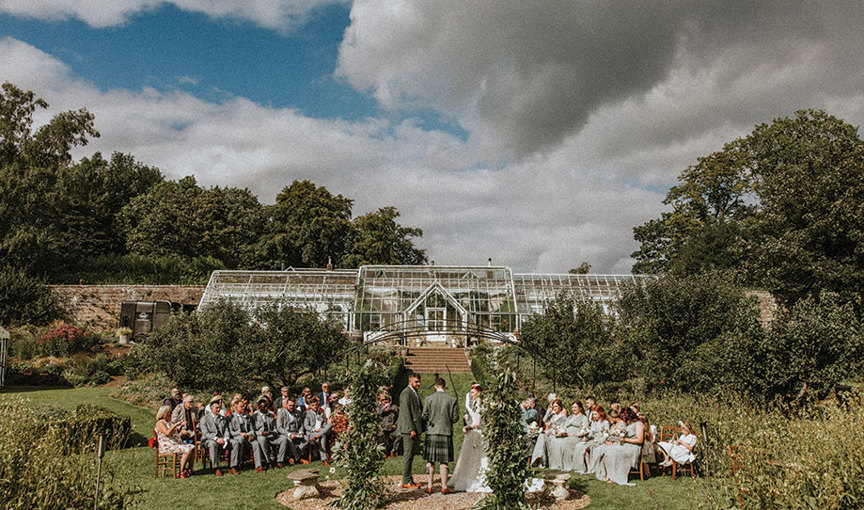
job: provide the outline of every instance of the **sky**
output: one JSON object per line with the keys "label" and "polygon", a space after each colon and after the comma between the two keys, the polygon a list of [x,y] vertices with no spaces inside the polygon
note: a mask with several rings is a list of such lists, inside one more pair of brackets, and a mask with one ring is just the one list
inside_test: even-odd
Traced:
{"label": "sky", "polygon": [[402,224],[423,228],[424,236],[416,242],[436,264],[485,264],[487,259],[523,272],[564,272],[587,260],[597,273],[628,273],[632,267],[633,227],[661,214],[666,191],[686,167],[761,124],[805,108],[821,108],[858,127],[864,119],[864,3],[856,0],[730,2],[587,0],[293,0],[0,0],[0,79],[35,92],[51,105],[36,117],[37,124],[66,109],[88,108],[102,136],[76,152],[76,156],[122,151],[176,179],[192,173],[202,185],[249,187],[266,204],[295,179],[307,179],[354,200],[355,216],[392,204],[400,210]]}

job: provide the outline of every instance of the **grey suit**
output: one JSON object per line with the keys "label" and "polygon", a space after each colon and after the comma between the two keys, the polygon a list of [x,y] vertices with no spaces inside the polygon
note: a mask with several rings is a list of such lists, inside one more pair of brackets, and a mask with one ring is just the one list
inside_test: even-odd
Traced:
{"label": "grey suit", "polygon": [[[193,405],[188,414],[191,419],[191,422],[187,422],[187,415],[186,410],[183,404],[182,404],[174,408],[171,419],[172,423],[180,423],[180,430],[184,429],[193,432],[196,428],[198,417],[198,409]],[[192,436],[181,436],[184,440],[188,439],[191,440]]]}
{"label": "grey suit", "polygon": [[[307,409],[303,425],[310,446],[317,443],[322,462],[327,458],[327,435],[331,429],[331,425],[327,420],[324,412],[319,410],[317,413],[311,409]],[[316,422],[320,422],[320,430],[316,432]]]}
{"label": "grey suit", "polygon": [[[230,436],[227,420],[222,416],[205,413],[200,422],[199,427],[201,434],[200,440],[208,451],[214,468],[219,468],[219,454],[231,447]],[[220,445],[216,440],[222,439],[225,441]]]}
{"label": "grey suit", "polygon": [[254,459],[255,467],[261,467],[261,455],[260,448],[255,438],[254,425],[250,415],[233,413],[228,419],[230,438],[231,436],[231,468],[237,468],[241,464],[243,452],[250,448],[252,449]]}
{"label": "grey suit", "polygon": [[[401,438],[403,445],[402,480],[402,484],[413,484],[412,474],[413,458],[418,452],[420,440],[420,435],[423,431],[423,426],[421,413],[422,403],[419,396],[414,389],[409,386],[400,393],[399,406],[400,411],[397,420],[397,433]],[[412,431],[416,432],[414,439],[410,435]]]}
{"label": "grey suit", "polygon": [[456,399],[442,391],[436,391],[425,399],[422,415],[423,421],[426,425],[426,439],[424,455],[426,461],[432,463],[438,462],[445,464],[453,461],[454,451],[452,438],[453,426],[460,418]]}
{"label": "grey suit", "polygon": [[[277,446],[281,449],[285,439],[281,437],[276,429],[276,421],[272,411],[266,411],[264,414],[259,411],[255,411],[253,416],[255,425],[256,439],[260,448],[263,458],[262,462],[269,463],[270,459],[270,446]],[[277,456],[277,463],[281,461]]]}
{"label": "grey suit", "polygon": [[299,461],[303,451],[306,447],[308,443],[305,436],[303,417],[298,411],[290,412],[284,408],[278,410],[276,421],[276,428],[280,436],[285,439],[280,445],[278,457],[284,464],[286,454],[290,453],[291,457],[295,462]]}

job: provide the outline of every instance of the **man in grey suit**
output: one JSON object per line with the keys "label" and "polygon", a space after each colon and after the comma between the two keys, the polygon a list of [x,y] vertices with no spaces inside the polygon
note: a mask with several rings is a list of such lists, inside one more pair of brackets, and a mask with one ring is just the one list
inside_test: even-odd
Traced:
{"label": "man in grey suit", "polygon": [[278,458],[284,464],[286,455],[290,454],[289,462],[292,464],[302,461],[301,456],[303,451],[308,443],[305,438],[303,421],[305,417],[295,412],[295,402],[289,398],[285,398],[282,402],[282,407],[277,411],[276,427],[279,434],[284,440],[280,445]]}
{"label": "man in grey suit", "polygon": [[306,411],[303,426],[310,448],[317,445],[319,450],[321,460],[323,465],[328,466],[330,465],[327,455],[327,441],[331,426],[323,410],[320,409],[320,402],[317,397],[312,397],[307,401],[308,407]]}
{"label": "man in grey suit", "polygon": [[[276,429],[276,421],[273,412],[268,409],[271,404],[270,398],[262,395],[258,401],[258,410],[253,414],[254,418],[256,438],[262,457],[262,467],[256,467],[256,471],[260,472],[267,468],[263,467],[270,464],[270,450],[271,446],[282,446],[283,440]],[[283,467],[277,456],[277,467],[281,468]]]}
{"label": "man in grey suit", "polygon": [[402,479],[402,488],[419,488],[423,484],[415,484],[412,477],[413,458],[417,453],[421,435],[423,431],[422,412],[422,402],[419,396],[418,391],[420,384],[420,375],[412,372],[408,378],[408,386],[401,393],[399,399],[400,412],[397,421],[396,433],[401,437],[403,446]]}
{"label": "man in grey suit", "polygon": [[250,415],[246,414],[246,407],[245,402],[241,399],[235,399],[232,403],[232,413],[228,421],[231,440],[231,464],[229,474],[237,474],[244,455],[248,448],[252,449],[255,467],[261,469],[261,455],[254,431],[254,426]]}
{"label": "man in grey suit", "polygon": [[180,423],[180,435],[183,442],[188,443],[194,442],[194,433],[198,419],[198,410],[194,403],[194,397],[190,395],[186,395],[183,399],[182,404],[175,407],[172,413],[172,423]]}
{"label": "man in grey suit", "polygon": [[222,405],[221,397],[214,396],[209,405],[211,413],[205,413],[200,422],[199,427],[201,434],[201,441],[209,453],[212,464],[215,470],[214,472],[216,476],[222,476],[222,472],[219,468],[219,458],[226,450],[230,448],[230,434],[226,419],[220,413]]}
{"label": "man in grey suit", "polygon": [[428,482],[426,492],[431,495],[434,475],[434,466],[436,462],[440,463],[440,471],[442,487],[441,494],[448,494],[454,491],[447,486],[449,463],[454,461],[453,426],[460,418],[456,399],[445,392],[446,384],[442,378],[437,378],[434,384],[435,392],[426,398],[422,413],[422,417],[427,429],[424,454],[424,458],[427,462]]}

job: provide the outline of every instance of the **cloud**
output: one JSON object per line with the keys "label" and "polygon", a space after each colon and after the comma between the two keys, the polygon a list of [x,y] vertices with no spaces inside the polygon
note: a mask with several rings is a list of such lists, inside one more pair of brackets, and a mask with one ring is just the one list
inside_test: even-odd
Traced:
{"label": "cloud", "polygon": [[226,18],[249,21],[269,29],[286,30],[303,23],[311,11],[320,6],[338,3],[345,3],[345,0],[212,0],[64,0],[4,0],[0,5],[0,12],[22,17],[51,21],[78,19],[92,27],[99,28],[121,25],[126,23],[135,15],[159,8],[164,5],[171,4],[185,11],[202,13],[214,18]]}
{"label": "cloud", "polygon": [[601,145],[590,148],[588,158],[619,162],[625,153],[637,154],[670,144],[685,146],[712,133],[733,131],[790,112],[793,108],[825,105],[832,93],[843,97],[862,89],[862,32],[856,21],[864,20],[864,8],[860,2],[658,2],[549,0],[544,2],[442,0],[434,2],[356,0],[351,11],[352,22],[342,43],[336,73],[361,90],[370,91],[384,107],[394,110],[434,109],[463,126],[488,154],[520,158],[560,147],[584,131]]}

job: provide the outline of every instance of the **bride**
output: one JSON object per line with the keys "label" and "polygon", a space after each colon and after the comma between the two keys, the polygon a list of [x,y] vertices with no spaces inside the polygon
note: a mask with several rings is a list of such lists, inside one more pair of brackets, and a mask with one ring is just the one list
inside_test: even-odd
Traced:
{"label": "bride", "polygon": [[475,383],[466,397],[465,405],[467,412],[465,416],[465,424],[463,428],[464,438],[456,466],[449,484],[454,490],[459,491],[479,493],[480,492],[487,493],[492,491],[486,483],[485,475],[488,468],[488,458],[483,448],[483,440],[480,430],[482,409],[481,400],[482,387]]}

